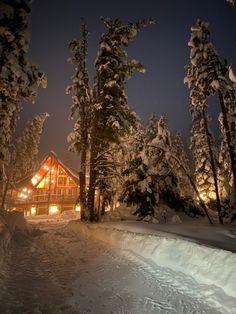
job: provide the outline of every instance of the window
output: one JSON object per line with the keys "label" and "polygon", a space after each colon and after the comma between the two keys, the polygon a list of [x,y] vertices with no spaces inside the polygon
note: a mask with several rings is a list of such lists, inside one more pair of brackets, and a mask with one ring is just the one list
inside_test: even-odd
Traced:
{"label": "window", "polygon": [[72,178],[70,176],[69,178],[69,186],[75,186],[75,184]]}
{"label": "window", "polygon": [[66,186],[67,180],[67,175],[61,167],[59,167],[58,176],[58,186]]}

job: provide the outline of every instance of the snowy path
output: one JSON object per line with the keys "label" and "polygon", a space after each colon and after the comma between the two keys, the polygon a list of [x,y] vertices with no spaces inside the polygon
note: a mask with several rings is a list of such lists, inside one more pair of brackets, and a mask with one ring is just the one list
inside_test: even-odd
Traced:
{"label": "snowy path", "polygon": [[140,258],[128,252],[121,254],[114,249],[106,247],[99,243],[83,237],[66,229],[63,222],[40,222],[36,225],[45,232],[40,235],[32,237],[18,237],[12,251],[11,257],[0,273],[0,314],[30,314],[91,313],[98,314],[123,313],[142,314],[149,313],[176,314],[187,313],[216,314],[221,313],[206,304],[201,296],[201,287],[191,278],[164,268],[159,268]]}

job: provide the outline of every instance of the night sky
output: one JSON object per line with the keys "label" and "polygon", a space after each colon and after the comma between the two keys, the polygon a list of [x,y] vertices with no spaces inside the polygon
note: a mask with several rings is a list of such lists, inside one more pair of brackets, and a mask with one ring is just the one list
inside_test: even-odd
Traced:
{"label": "night sky", "polygon": [[[226,58],[236,70],[236,9],[224,0],[171,0],[147,0],[131,1],[125,0],[115,1],[101,0],[97,1],[85,0],[33,0],[31,24],[30,60],[39,65],[40,69],[45,72],[48,79],[48,87],[40,90],[35,104],[25,103],[18,127],[17,135],[28,120],[37,114],[46,111],[50,114],[50,118],[46,120],[40,146],[40,159],[51,150],[54,150],[64,162],[72,156],[66,152],[68,147],[66,137],[73,128],[73,122],[68,120],[71,103],[71,97],[65,94],[65,87],[71,83],[71,77],[74,71],[73,66],[66,61],[71,52],[67,49],[69,40],[80,37],[81,17],[87,22],[90,34],[89,39],[89,55],[88,59],[89,73],[92,85],[94,72],[94,60],[97,53],[100,36],[106,30],[100,20],[101,16],[121,19],[125,21],[135,21],[139,19],[152,17],[156,20],[156,24],[142,29],[138,36],[132,41],[128,49],[129,58],[140,60],[146,68],[146,74],[136,73],[127,83],[127,93],[130,106],[145,122],[152,112],[166,115],[170,129],[174,131],[180,130],[184,137],[188,137],[191,124],[191,118],[189,112],[189,90],[183,83],[183,79],[186,74],[185,65],[189,64],[189,49],[187,45],[190,34],[190,28],[198,18],[206,20],[210,23],[211,40],[222,58]],[[210,110],[213,116],[213,128],[216,134],[218,103],[214,97],[210,102]]]}

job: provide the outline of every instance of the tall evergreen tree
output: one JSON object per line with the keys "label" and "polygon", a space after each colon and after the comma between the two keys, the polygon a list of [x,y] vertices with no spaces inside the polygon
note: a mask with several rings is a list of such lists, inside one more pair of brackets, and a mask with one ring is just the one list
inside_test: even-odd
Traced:
{"label": "tall evergreen tree", "polygon": [[232,129],[232,121],[228,106],[226,106],[227,96],[232,89],[231,85],[226,77],[227,69],[226,65],[221,61],[213,45],[209,40],[210,33],[208,27],[208,23],[198,20],[196,24],[191,29],[191,36],[189,41],[191,65],[188,69],[188,74],[184,81],[191,87],[195,87],[192,90],[202,94],[205,99],[216,92],[218,93],[220,103],[221,107],[223,128],[225,129],[225,136],[230,159],[231,167],[233,175],[234,187],[234,200],[232,203],[232,211],[234,211],[236,207],[236,149],[233,145],[232,136],[233,138]]}
{"label": "tall evergreen tree", "polygon": [[94,101],[92,114],[91,133],[90,168],[90,177],[88,197],[88,207],[90,214],[90,221],[94,221],[94,207],[95,191],[98,172],[97,165],[98,157],[101,152],[109,147],[109,144],[119,142],[119,138],[127,131],[129,127],[135,120],[134,116],[128,107],[127,98],[125,91],[125,82],[132,74],[134,70],[144,71],[143,67],[137,60],[128,61],[125,49],[130,41],[136,36],[142,26],[149,25],[152,21],[143,21],[136,23],[122,23],[119,19],[112,20],[107,18],[102,20],[107,28],[107,32],[102,37],[100,43],[100,50],[97,58],[95,62],[96,76],[96,81],[94,93]]}
{"label": "tall evergreen tree", "polygon": [[48,113],[43,113],[36,116],[26,127],[23,131],[22,135],[17,139],[13,150],[11,154],[11,159],[6,171],[7,176],[7,180],[4,189],[4,195],[2,201],[2,208],[4,207],[6,192],[9,187],[14,187],[16,182],[23,178],[32,173],[35,168],[37,164],[38,149],[45,119],[49,116]]}
{"label": "tall evergreen tree", "polygon": [[[193,198],[194,192],[193,188],[192,187],[186,174],[184,168],[190,176],[192,174],[190,162],[189,157],[187,153],[186,148],[184,145],[180,132],[175,133],[177,134],[171,134],[172,150],[172,155],[175,155],[178,160],[179,160],[180,164],[173,160],[173,167],[175,170],[176,174],[178,178],[178,182],[180,190],[181,197],[188,198],[188,199]],[[183,165],[184,169],[183,168],[181,165]]]}
{"label": "tall evergreen tree", "polygon": [[0,17],[0,98],[0,185],[2,190],[4,184],[5,172],[4,170],[10,159],[9,148],[21,107],[22,101],[29,100],[34,100],[38,85],[46,86],[46,80],[44,74],[39,71],[38,67],[32,64],[28,60],[28,50],[29,46],[28,27],[28,22],[30,11],[30,0],[18,0],[14,1],[8,0],[2,0],[0,4],[0,10],[2,13]]}
{"label": "tall evergreen tree", "polygon": [[66,92],[72,95],[72,104],[70,116],[71,119],[75,120],[74,131],[69,135],[68,140],[70,145],[69,150],[76,152],[80,154],[80,169],[79,173],[80,181],[80,193],[79,200],[81,211],[81,220],[87,220],[89,216],[87,211],[86,198],[86,191],[87,157],[89,146],[89,134],[91,114],[92,98],[92,92],[89,84],[89,80],[87,68],[88,39],[88,33],[86,25],[84,23],[81,29],[82,37],[80,41],[74,40],[70,42],[69,47],[73,54],[73,57],[68,60],[75,66],[75,73],[72,78],[72,84],[66,88]]}
{"label": "tall evergreen tree", "polygon": [[166,121],[165,117],[160,117],[156,125],[157,128],[156,135],[148,145],[149,147],[149,157],[152,157],[154,161],[152,163],[154,164],[157,176],[156,179],[158,186],[159,195],[162,200],[167,203],[171,206],[177,209],[181,208],[188,214],[193,211],[196,214],[201,214],[198,208],[188,200],[182,199],[181,195],[180,186],[180,181],[178,175],[181,169],[183,173],[189,181],[189,183],[200,201],[201,206],[205,213],[211,224],[212,222],[205,205],[202,201],[198,191],[187,166],[186,165],[183,159],[179,159],[179,157],[176,153],[176,148],[173,146],[171,134],[167,128]]}
{"label": "tall evergreen tree", "polygon": [[[190,147],[193,153],[194,160],[195,164],[195,172],[196,184],[200,194],[203,200],[207,202],[214,200],[216,196],[214,186],[213,176],[209,151],[207,134],[205,126],[204,119],[202,112],[196,112],[196,109],[193,118],[193,124],[191,132],[191,143]],[[210,140],[212,143],[212,136]]]}
{"label": "tall evergreen tree", "polygon": [[225,0],[230,3],[234,6],[236,6],[236,0]]}
{"label": "tall evergreen tree", "polygon": [[172,147],[171,134],[167,127],[167,122],[165,117],[161,116],[155,123],[156,133],[150,142],[148,142],[149,148],[149,156],[151,159],[156,171],[160,197],[166,202],[173,205],[176,199],[179,198],[180,193],[178,179],[177,175],[176,170],[173,166],[172,162],[169,158],[171,154]]}
{"label": "tall evergreen tree", "polygon": [[154,217],[155,213],[155,209],[159,202],[159,197],[157,181],[156,179],[157,177],[155,170],[153,166],[152,161],[148,154],[148,150],[145,141],[145,134],[141,125],[137,122],[136,127],[130,135],[129,139],[126,143],[127,147],[126,158],[126,164],[124,169],[123,174],[124,181],[121,195],[120,200],[127,203],[129,205],[135,205],[136,207],[134,214],[138,216],[139,219],[144,219],[148,216]]}

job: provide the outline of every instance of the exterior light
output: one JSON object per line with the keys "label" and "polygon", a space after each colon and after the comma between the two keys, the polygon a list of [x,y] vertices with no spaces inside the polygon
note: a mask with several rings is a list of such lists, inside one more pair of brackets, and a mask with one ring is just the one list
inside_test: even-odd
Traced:
{"label": "exterior light", "polygon": [[37,181],[37,178],[33,177],[31,180],[32,184],[35,185],[36,185]]}
{"label": "exterior light", "polygon": [[58,207],[55,205],[51,205],[53,206],[50,206],[49,210],[49,214],[54,214],[58,213]]}
{"label": "exterior light", "polygon": [[30,214],[32,215],[36,215],[36,207],[32,206],[34,207],[31,207]]}
{"label": "exterior light", "polygon": [[81,210],[80,205],[76,205],[75,210],[75,211],[80,212]]}

